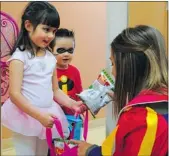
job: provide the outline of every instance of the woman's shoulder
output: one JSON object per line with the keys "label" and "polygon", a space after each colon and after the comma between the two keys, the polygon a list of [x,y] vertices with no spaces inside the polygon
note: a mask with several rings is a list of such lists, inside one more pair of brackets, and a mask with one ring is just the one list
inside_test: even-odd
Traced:
{"label": "woman's shoulder", "polygon": [[121,114],[118,120],[118,122],[117,124],[124,128],[129,132],[133,130],[138,128],[139,127],[147,127],[147,126],[151,121],[151,127],[157,127],[157,124],[161,124],[165,126],[164,127],[166,126],[166,122],[163,116],[150,107],[146,106],[131,106],[124,110]]}
{"label": "woman's shoulder", "polygon": [[126,107],[128,108],[124,110],[119,117],[117,125],[118,124],[122,129],[122,127],[126,129],[126,133],[127,131],[129,132],[133,130],[139,128],[137,127],[142,127],[146,126],[146,122],[148,114],[151,118],[153,121],[153,119],[156,115],[156,114],[151,108],[147,107],[140,107],[136,106],[132,106],[130,107]]}
{"label": "woman's shoulder", "polygon": [[127,124],[128,122],[128,124],[133,123],[135,122],[139,124],[144,121],[145,121],[147,114],[147,112],[151,112],[154,110],[144,107],[130,106],[125,109],[123,111],[120,115],[118,122],[120,124],[124,122]]}

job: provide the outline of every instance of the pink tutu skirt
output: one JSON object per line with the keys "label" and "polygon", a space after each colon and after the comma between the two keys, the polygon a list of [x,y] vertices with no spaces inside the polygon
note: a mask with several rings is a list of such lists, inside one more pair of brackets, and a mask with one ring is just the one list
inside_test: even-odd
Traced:
{"label": "pink tutu skirt", "polygon": [[[1,121],[4,126],[13,131],[17,133],[19,133],[26,136],[36,136],[40,139],[46,139],[46,128],[37,120],[28,115],[19,109],[16,105],[12,103],[10,99],[8,99],[3,105],[1,108]],[[39,108],[42,112],[46,113],[47,112],[52,113],[60,120],[64,134],[65,138],[66,138],[69,136],[70,132],[68,128],[68,122],[64,113],[61,108],[57,103],[53,101],[53,105],[52,103],[51,107],[45,108]],[[52,130],[53,138],[60,138],[60,137],[55,127],[53,126]]]}

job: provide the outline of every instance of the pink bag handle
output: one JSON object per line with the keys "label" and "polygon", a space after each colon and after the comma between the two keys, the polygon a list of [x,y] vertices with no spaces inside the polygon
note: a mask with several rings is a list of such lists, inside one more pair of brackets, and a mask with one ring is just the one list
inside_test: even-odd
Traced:
{"label": "pink bag handle", "polygon": [[46,138],[48,146],[50,150],[50,156],[56,156],[55,152],[55,148],[53,144],[52,143],[52,133],[51,128],[46,128]]}
{"label": "pink bag handle", "polygon": [[[56,156],[55,152],[55,148],[53,144],[52,143],[52,133],[51,128],[46,128],[46,138],[48,146],[50,150],[50,156]],[[58,132],[62,139],[64,139],[64,136],[61,124],[59,120],[54,118],[54,124]],[[86,115],[84,121],[84,127],[83,136],[85,141],[86,141],[88,132],[88,111],[86,111]],[[74,134],[75,124],[74,125],[71,133],[70,135],[72,140]],[[70,149],[68,145],[64,142],[64,146],[65,144],[64,149],[65,151],[69,149]]]}
{"label": "pink bag handle", "polygon": [[[49,154],[52,156],[56,156],[55,152],[55,148],[53,144],[52,143],[52,133],[51,128],[46,128],[46,137],[47,143],[51,153]],[[54,118],[54,124],[58,132],[62,139],[64,139],[64,135],[62,129],[61,124],[59,120]],[[68,145],[64,142],[64,150],[66,150],[70,149]]]}
{"label": "pink bag handle", "polygon": [[88,130],[88,123],[89,119],[88,115],[88,111],[87,109],[86,114],[84,121],[84,128],[83,137],[85,141],[87,140]]}

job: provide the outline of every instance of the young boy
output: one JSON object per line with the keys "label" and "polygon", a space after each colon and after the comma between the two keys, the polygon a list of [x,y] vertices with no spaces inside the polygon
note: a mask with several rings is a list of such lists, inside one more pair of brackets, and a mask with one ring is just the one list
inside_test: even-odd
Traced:
{"label": "young boy", "polygon": [[[60,28],[56,33],[56,37],[54,41],[53,42],[53,53],[56,57],[57,61],[57,75],[59,84],[59,88],[63,91],[73,99],[77,101],[80,100],[76,94],[79,94],[82,90],[82,86],[80,74],[79,70],[74,66],[70,64],[72,60],[74,52],[75,46],[75,41],[74,32],[67,29]],[[62,108],[66,115],[74,115],[74,112],[68,108],[67,108],[63,106]]]}

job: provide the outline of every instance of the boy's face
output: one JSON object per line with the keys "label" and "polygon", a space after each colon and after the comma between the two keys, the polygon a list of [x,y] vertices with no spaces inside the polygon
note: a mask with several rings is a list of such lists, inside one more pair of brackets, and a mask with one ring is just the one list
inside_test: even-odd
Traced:
{"label": "boy's face", "polygon": [[63,68],[63,69],[67,68],[72,59],[74,51],[74,40],[73,38],[63,37],[58,37],[56,40],[55,45],[53,50],[53,54],[56,56],[57,62],[57,67],[59,68]]}

